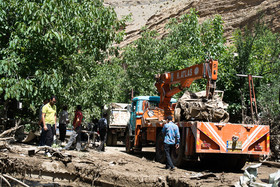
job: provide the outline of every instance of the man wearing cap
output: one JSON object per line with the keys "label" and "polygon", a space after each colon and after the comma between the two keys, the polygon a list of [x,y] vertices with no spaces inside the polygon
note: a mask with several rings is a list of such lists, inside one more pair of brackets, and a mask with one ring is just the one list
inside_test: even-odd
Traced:
{"label": "man wearing cap", "polygon": [[172,149],[174,149],[174,144],[177,150],[179,147],[180,139],[180,135],[178,126],[173,123],[172,120],[172,116],[167,116],[166,121],[167,119],[167,123],[164,126],[162,130],[163,135],[165,136],[164,141],[164,148],[166,155],[167,162],[166,165],[166,169],[170,169],[171,171],[175,170],[175,168],[171,159],[171,158],[170,154]]}

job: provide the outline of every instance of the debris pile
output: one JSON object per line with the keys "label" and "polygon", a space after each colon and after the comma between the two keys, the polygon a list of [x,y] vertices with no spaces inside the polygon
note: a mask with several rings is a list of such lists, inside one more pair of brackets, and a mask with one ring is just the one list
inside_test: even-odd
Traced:
{"label": "debris pile", "polygon": [[216,91],[212,100],[207,100],[205,91],[194,93],[187,91],[186,91],[182,97],[178,100],[175,110],[175,120],[177,121],[181,121],[185,120],[190,121],[196,120],[203,121],[220,122],[224,122],[225,123],[229,121],[229,114],[226,110],[228,104],[222,101],[223,92],[221,91]]}
{"label": "debris pile", "polygon": [[240,177],[239,181],[235,183],[235,187],[247,187],[251,186],[268,187],[275,187],[279,186],[280,174],[280,170],[279,170],[276,172],[269,175],[269,177],[268,184],[258,179],[258,168],[263,164],[261,163],[257,163],[259,164],[248,166],[245,170],[243,176]]}

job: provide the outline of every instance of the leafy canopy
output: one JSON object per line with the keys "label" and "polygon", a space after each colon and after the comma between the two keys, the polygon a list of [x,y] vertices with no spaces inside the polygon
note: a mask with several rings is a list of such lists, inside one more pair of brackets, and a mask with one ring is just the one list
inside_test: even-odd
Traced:
{"label": "leafy canopy", "polygon": [[[108,80],[112,80],[118,77],[121,69],[115,65],[106,62],[105,59],[110,55],[115,54],[116,49],[112,47],[112,43],[117,43],[122,40],[123,32],[117,32],[124,24],[124,20],[119,21],[116,14],[112,8],[103,6],[102,2],[98,0],[84,0],[86,1],[72,0],[5,0],[0,2],[0,92],[6,101],[13,98],[23,101],[25,106],[32,109],[34,114],[37,106],[41,103],[43,99],[48,98],[53,94],[57,96],[59,102],[59,106],[66,104],[72,106],[78,104],[85,106],[92,106],[91,111],[96,111],[104,104],[106,99],[113,99],[115,92],[112,92],[118,84],[118,80],[113,84],[107,84]],[[87,90],[96,86],[93,91]],[[98,92],[94,90],[104,90]]]}
{"label": "leafy canopy", "polygon": [[[128,77],[127,87],[131,88],[135,91],[135,95],[156,95],[156,90],[154,84],[154,75],[160,73],[181,69],[204,61],[209,58],[216,59],[226,50],[225,44],[225,40],[223,36],[223,28],[222,24],[223,22],[220,16],[215,16],[213,19],[204,21],[201,25],[198,21],[198,16],[196,11],[192,9],[189,14],[184,15],[178,19],[172,19],[166,28],[170,31],[164,38],[160,39],[155,31],[150,31],[144,28],[142,32],[142,37],[126,48],[123,53],[122,63],[126,65],[126,69]],[[192,86],[193,91],[203,88],[205,84],[198,84],[194,83]],[[198,83],[204,82],[202,81],[198,81]]]}
{"label": "leafy canopy", "polygon": [[253,28],[246,27],[241,31],[239,28],[234,34],[234,45],[228,48],[229,53],[221,56],[224,62],[222,72],[219,70],[219,78],[220,80],[218,86],[225,91],[225,101],[230,104],[230,113],[235,121],[241,122],[241,115],[242,111],[246,116],[251,116],[250,108],[248,79],[243,77],[237,77],[236,74],[264,76],[262,79],[255,78],[253,79],[259,112],[263,121],[265,120],[264,124],[271,124],[272,120],[267,121],[266,119],[272,119],[271,117],[267,118],[265,116],[272,114],[274,120],[280,115],[279,110],[280,109],[274,110],[278,107],[279,108],[278,99],[279,93],[275,90],[279,90],[279,85],[277,82],[279,77],[280,63],[279,57],[280,53],[280,48],[279,33],[273,33],[261,19],[255,22]]}
{"label": "leafy canopy", "polygon": [[[182,69],[201,62],[211,58],[219,60],[219,66],[217,88],[225,91],[224,100],[230,104],[229,110],[232,122],[242,122],[242,111],[246,115],[250,117],[248,79],[236,77],[236,74],[248,74],[264,76],[264,79],[254,79],[254,83],[259,110],[262,116],[262,120],[266,119],[274,119],[264,122],[267,124],[275,123],[280,115],[278,101],[279,79],[280,62],[279,57],[280,53],[279,34],[272,33],[270,29],[265,24],[260,21],[256,22],[255,26],[250,29],[246,27],[243,31],[237,30],[233,36],[234,40],[232,45],[227,45],[223,35],[223,22],[220,16],[216,15],[213,19],[205,20],[201,25],[198,21],[198,16],[196,10],[191,10],[189,14],[184,15],[178,19],[172,19],[166,28],[170,32],[160,39],[157,32],[148,30],[144,28],[142,32],[142,37],[126,48],[123,53],[122,63],[125,64],[128,80],[126,87],[134,90],[136,95],[157,95],[154,83],[154,75],[157,74]],[[190,90],[195,91],[200,91],[205,88],[205,81],[200,80],[193,83]],[[270,85],[268,90],[266,85]],[[269,118],[264,117],[269,115]],[[274,93],[272,98],[272,92]]]}
{"label": "leafy canopy", "polygon": [[[168,34],[161,38],[157,32],[142,28],[141,37],[122,51],[121,58],[112,58],[119,52],[112,44],[122,41],[123,32],[118,31],[124,27],[125,20],[118,20],[114,10],[108,7],[104,7],[99,0],[87,0],[83,1],[73,0],[66,1],[58,0],[41,0],[27,1],[12,0],[0,2],[0,95],[6,100],[13,98],[20,100],[34,112],[42,100],[53,94],[57,95],[60,106],[66,104],[73,107],[77,104],[81,104],[84,108],[84,113],[98,118],[101,106],[110,102],[129,102],[130,98],[129,92],[134,91],[134,95],[157,95],[154,83],[154,74],[177,70],[203,62],[207,59],[219,59],[219,77],[217,83],[217,89],[225,90],[224,100],[230,104],[231,119],[236,122],[241,122],[241,112],[248,109],[248,84],[246,78],[237,78],[236,73],[259,75],[265,78],[254,81],[261,114],[264,123],[277,125],[277,118],[280,114],[276,91],[279,90],[280,50],[279,34],[272,33],[266,25],[260,22],[253,27],[235,31],[233,45],[227,47],[223,32],[223,21],[219,15],[200,23],[198,21],[198,14],[193,8],[189,13],[177,19],[172,19],[166,27]],[[194,91],[199,91],[205,88],[205,80],[200,80],[193,83],[190,89]],[[241,96],[245,99],[245,104],[242,105]]]}

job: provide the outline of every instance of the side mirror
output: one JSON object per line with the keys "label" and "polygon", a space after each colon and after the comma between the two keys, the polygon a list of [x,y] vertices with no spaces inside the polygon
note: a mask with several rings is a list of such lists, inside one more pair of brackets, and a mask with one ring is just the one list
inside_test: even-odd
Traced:
{"label": "side mirror", "polygon": [[127,110],[128,112],[132,112],[132,108],[131,105],[127,105]]}

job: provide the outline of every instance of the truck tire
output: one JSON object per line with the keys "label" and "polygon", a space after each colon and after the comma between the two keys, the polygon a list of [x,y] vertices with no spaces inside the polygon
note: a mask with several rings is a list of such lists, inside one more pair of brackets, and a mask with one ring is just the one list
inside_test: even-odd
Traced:
{"label": "truck tire", "polygon": [[208,167],[212,168],[214,167],[219,169],[223,169],[225,171],[240,171],[244,166],[247,160],[247,155],[233,154],[211,154],[207,155],[203,155],[205,156],[201,157],[202,165]]}
{"label": "truck tire", "polygon": [[236,171],[237,170],[241,170],[244,166],[247,160],[247,155],[240,155],[240,157],[239,157],[235,166]]}
{"label": "truck tire", "polygon": [[247,160],[247,155],[244,155],[232,154],[230,155],[224,155],[226,159],[223,160],[223,165],[225,168],[225,169],[233,171],[235,170],[236,171],[240,171],[244,166]]}
{"label": "truck tire", "polygon": [[156,141],[156,153],[155,160],[158,162],[162,163],[166,163],[166,157],[164,149],[164,136],[161,132],[159,133],[158,133]]}
{"label": "truck tire", "polygon": [[112,145],[115,146],[117,145],[117,134],[112,134]]}
{"label": "truck tire", "polygon": [[112,134],[111,130],[108,130],[107,139],[106,144],[109,146],[113,145],[112,144]]}
{"label": "truck tire", "polygon": [[131,137],[128,130],[127,132],[126,130],[126,137],[125,141],[126,149],[126,153],[133,153],[134,152],[133,147],[133,143],[134,137]]}
{"label": "truck tire", "polygon": [[183,164],[184,160],[184,145],[183,147],[182,142],[180,142],[180,145],[178,149],[177,149],[174,147],[171,152],[171,158],[173,162],[173,163],[176,167],[180,167]]}

